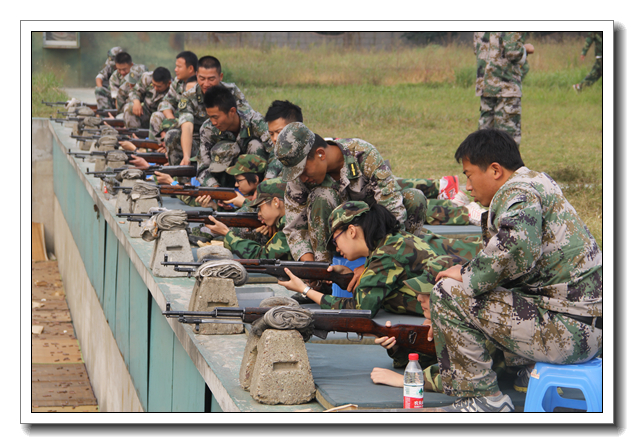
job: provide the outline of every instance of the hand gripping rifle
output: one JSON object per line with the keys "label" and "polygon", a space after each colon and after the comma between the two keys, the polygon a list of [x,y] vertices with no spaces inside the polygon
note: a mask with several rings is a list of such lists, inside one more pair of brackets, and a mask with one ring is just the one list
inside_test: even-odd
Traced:
{"label": "hand gripping rifle", "polygon": [[[355,273],[341,273],[327,270],[331,264],[324,262],[304,261],[306,262],[292,261],[284,261],[277,259],[232,259],[244,267],[247,272],[267,274],[273,276],[282,281],[288,281],[289,278],[284,269],[287,268],[296,276],[302,279],[310,281],[330,281],[336,284],[341,288],[346,289]],[[174,266],[174,270],[180,272],[187,272],[189,277],[202,265],[208,261],[198,262],[169,262],[167,253],[160,265],[170,266]]]}
{"label": "hand gripping rifle", "polygon": [[[239,212],[218,212],[212,209],[201,209],[199,210],[186,210],[187,222],[192,223],[211,223],[208,216],[213,216],[215,219],[229,227],[254,228],[262,227],[263,223],[258,218],[257,213]],[[164,209],[145,213],[117,213],[117,217],[126,217],[129,222],[142,222],[146,219],[165,211]]]}
{"label": "hand gripping rifle", "polygon": [[[366,335],[395,337],[397,346],[407,348],[426,355],[436,356],[435,344],[427,340],[429,325],[418,325],[398,324],[388,327],[379,324],[372,320],[370,310],[358,310],[304,309],[312,314],[312,322],[313,334],[325,340],[328,332],[357,333],[359,342]],[[199,331],[199,325],[205,323],[252,323],[259,319],[269,310],[280,310],[287,306],[265,307],[250,307],[246,308],[234,307],[218,307],[209,312],[172,311],[169,302],[162,314],[168,318],[177,318],[180,323],[195,324],[194,331]]]}
{"label": "hand gripping rifle", "polygon": [[145,159],[148,163],[167,164],[168,160],[164,153],[156,153],[152,152],[148,153],[138,153],[133,151],[117,150],[103,151],[81,152],[71,152],[69,148],[68,154],[73,156],[77,158],[85,158],[101,156],[102,157],[107,158],[108,153],[113,151],[116,152],[121,152],[125,153],[128,157],[127,163],[129,163],[133,156]]}

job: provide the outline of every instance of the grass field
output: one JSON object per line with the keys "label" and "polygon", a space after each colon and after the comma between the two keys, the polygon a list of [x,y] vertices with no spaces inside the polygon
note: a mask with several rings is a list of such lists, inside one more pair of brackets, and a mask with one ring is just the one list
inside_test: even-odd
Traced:
{"label": "grass field", "polygon": [[[62,88],[62,80],[64,73],[57,70],[50,69],[46,69],[38,74],[32,74],[32,94],[31,101],[32,117],[48,117],[54,113],[55,109],[43,104],[42,101],[52,102],[69,100],[68,96]],[[61,109],[63,108],[55,107]]]}
{"label": "grass field", "polygon": [[[375,145],[390,162],[396,175],[403,177],[434,178],[457,173],[463,186],[466,182],[453,155],[460,142],[478,126],[479,98],[475,97],[475,57],[470,46],[430,46],[422,48],[405,47],[396,51],[353,51],[324,46],[305,51],[273,47],[262,48],[190,47],[199,57],[211,53],[222,61],[226,81],[235,82],[255,109],[264,114],[274,99],[288,100],[302,107],[305,125],[324,137],[359,137]],[[535,53],[529,57],[530,70],[523,84],[521,152],[525,163],[531,169],[546,172],[561,184],[567,197],[586,223],[602,249],[602,80],[580,95],[574,92],[570,85],[581,81],[593,65],[592,56],[581,62],[579,56],[584,40],[579,38],[556,43],[528,39],[535,47]]]}

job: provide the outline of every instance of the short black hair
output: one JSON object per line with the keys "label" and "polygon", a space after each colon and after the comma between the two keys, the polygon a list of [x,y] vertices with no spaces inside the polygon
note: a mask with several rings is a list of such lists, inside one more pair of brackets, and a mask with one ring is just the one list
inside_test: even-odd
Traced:
{"label": "short black hair", "polygon": [[462,159],[466,159],[472,164],[477,166],[483,171],[487,169],[492,163],[497,162],[504,168],[511,171],[515,171],[524,165],[516,142],[507,132],[495,129],[484,129],[471,133],[460,145],[455,154],[456,161],[460,163]]}
{"label": "short black hair", "polygon": [[114,60],[116,65],[117,64],[132,64],[132,59],[129,53],[125,52],[121,52],[117,54],[116,53]]}
{"label": "short black hair", "polygon": [[[352,225],[360,227],[364,234],[365,241],[369,251],[373,251],[384,238],[391,234],[397,234],[400,230],[400,224],[394,215],[385,207],[377,203],[373,203],[369,205],[369,211],[355,218],[349,223],[336,228],[343,231],[347,230],[348,226]],[[331,243],[332,247],[335,245]]]}
{"label": "short black hair", "polygon": [[176,59],[180,58],[184,59],[186,67],[192,66],[194,67],[194,71],[196,71],[198,66],[198,58],[195,53],[194,53],[190,51],[181,51],[176,57]]}
{"label": "short black hair", "polygon": [[237,108],[237,103],[235,98],[230,90],[224,86],[219,84],[210,88],[204,95],[204,103],[206,108],[212,108],[216,107],[225,114],[229,113],[231,108]]}
{"label": "short black hair", "polygon": [[299,106],[294,104],[287,100],[283,101],[279,100],[275,100],[268,109],[264,118],[267,123],[282,118],[286,121],[287,124],[295,122],[303,122],[303,117],[301,109]]}
{"label": "short black hair", "polygon": [[199,69],[201,67],[207,69],[216,69],[218,74],[219,74],[223,71],[221,71],[221,66],[220,61],[216,58],[212,56],[204,56],[198,60],[198,65]]}
{"label": "short black hair", "polygon": [[250,172],[252,173],[239,173],[243,175],[245,180],[251,185],[253,185],[261,183],[264,179],[265,174],[264,172],[258,173],[254,173]]}
{"label": "short black hair", "polygon": [[327,148],[328,144],[322,137],[317,134],[315,134],[315,141],[314,141],[310,151],[307,156],[307,159],[312,160],[314,157],[316,153],[317,148]]}
{"label": "short black hair", "polygon": [[157,82],[166,83],[171,80],[171,74],[169,70],[167,68],[163,67],[157,67],[153,72],[152,76],[153,80]]}

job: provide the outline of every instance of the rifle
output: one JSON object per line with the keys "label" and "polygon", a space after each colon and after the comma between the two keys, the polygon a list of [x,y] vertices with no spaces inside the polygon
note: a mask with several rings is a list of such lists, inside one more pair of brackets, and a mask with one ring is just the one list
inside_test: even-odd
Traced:
{"label": "rifle", "polygon": [[[118,131],[120,135],[130,135],[134,134],[141,138],[147,138],[149,135],[149,129],[132,128],[120,127],[114,127],[112,128]],[[81,131],[89,133],[94,133],[96,134],[101,132],[103,130],[99,129],[85,128]]]}
{"label": "rifle", "polygon": [[[195,163],[191,165],[158,166],[151,166],[145,169],[141,168],[141,170],[145,171],[147,175],[154,174],[157,172],[163,173],[175,177],[195,177],[197,173],[197,167]],[[111,170],[97,171],[89,171],[87,168],[86,174],[93,175],[97,177],[111,175],[115,175],[129,168],[116,168]]]}
{"label": "rifle", "polygon": [[[255,228],[261,227],[263,224],[258,218],[257,213],[253,213],[243,212],[239,213],[235,212],[218,212],[212,209],[203,209],[199,210],[186,210],[187,222],[192,223],[211,223],[208,217],[212,216],[222,223],[230,227]],[[146,213],[117,213],[117,217],[126,217],[129,222],[142,222],[146,219],[166,211],[164,208],[160,210],[153,211]]]}
{"label": "rifle", "polygon": [[[117,110],[115,109],[102,109],[100,110],[93,110],[94,114],[97,116],[106,116],[109,114],[117,114]],[[68,116],[76,113],[72,113],[65,111],[59,111],[58,109],[57,114],[59,115]]]}
{"label": "rifle", "polygon": [[[125,122],[123,119],[109,118],[102,118],[100,124],[107,124],[113,127],[125,127]],[[55,122],[62,123],[72,121],[83,122],[86,117],[69,117],[62,119],[55,118],[51,115],[50,120],[54,120]]]}
{"label": "rifle", "polygon": [[[284,261],[277,259],[232,259],[244,266],[247,272],[268,274],[276,277],[282,281],[286,281],[290,280],[284,269],[287,268],[297,277],[310,281],[330,281],[335,283],[341,288],[346,289],[355,273],[339,273],[334,271],[328,272],[327,269],[332,264],[325,262],[314,262]],[[180,272],[187,272],[189,278],[194,271],[210,259],[200,262],[169,262],[167,253],[160,265],[170,266],[174,266],[174,270]],[[195,268],[183,268],[185,267],[197,267]]]}
{"label": "rifle", "polygon": [[[49,102],[42,100],[42,104],[44,104],[48,106],[65,106],[70,102],[66,101]],[[85,106],[91,108],[93,111],[97,110],[98,105],[96,104],[91,104],[83,102],[78,102],[80,103],[76,103],[76,106]]]}
{"label": "rifle", "polygon": [[[395,337],[397,345],[427,355],[436,356],[435,343],[427,340],[429,326],[423,325],[398,324],[388,327],[379,324],[372,320],[370,310],[356,310],[304,309],[310,312],[312,316],[313,334],[325,340],[328,332],[357,333],[359,342],[366,335]],[[280,309],[280,306],[274,307],[249,307],[245,308],[233,307],[218,307],[208,312],[172,311],[169,303],[166,303],[166,310],[161,313],[168,318],[177,318],[180,323],[195,324],[194,331],[198,333],[200,324],[207,323],[253,323],[271,309]]]}
{"label": "rifle", "polygon": [[[138,148],[145,148],[153,150],[157,150],[159,147],[159,142],[147,139],[141,139],[139,138],[135,139],[124,135],[125,136],[117,136],[117,140],[120,142],[122,141],[126,141],[130,142]],[[91,142],[99,139],[103,136],[96,134],[92,136],[82,136],[71,134],[71,138],[78,140],[76,141]]]}
{"label": "rifle", "polygon": [[69,148],[68,154],[73,156],[77,158],[85,158],[95,156],[100,156],[106,158],[108,153],[113,151],[117,152],[121,152],[125,153],[128,157],[127,164],[130,161],[133,155],[145,159],[148,163],[167,164],[168,160],[164,153],[138,153],[133,151],[117,150],[103,151],[81,152],[71,152]]}
{"label": "rifle", "polygon": [[[224,201],[229,200],[237,196],[236,192],[233,188],[213,187],[199,187],[191,185],[159,185],[160,194],[171,195],[183,195],[196,197],[201,196],[211,196],[212,199]],[[118,189],[128,193],[131,187],[114,187],[114,189]],[[154,153],[145,153],[149,155]]]}

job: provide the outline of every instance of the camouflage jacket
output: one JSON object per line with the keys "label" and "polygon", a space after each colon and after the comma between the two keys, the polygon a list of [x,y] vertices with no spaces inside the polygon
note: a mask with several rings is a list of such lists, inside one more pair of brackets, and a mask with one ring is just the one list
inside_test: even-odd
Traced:
{"label": "camouflage jacket", "polygon": [[208,119],[203,123],[200,129],[200,154],[199,171],[213,162],[210,153],[213,146],[220,142],[226,141],[231,142],[236,142],[240,149],[240,154],[246,154],[249,141],[257,138],[262,144],[262,148],[256,152],[248,153],[255,154],[267,160],[273,155],[273,147],[268,130],[268,126],[261,115],[250,108],[246,113],[239,110],[237,112],[240,119],[240,128],[237,135],[229,131],[222,132],[212,125],[211,121]]}
{"label": "camouflage jacket", "polygon": [[283,216],[276,225],[278,230],[268,241],[264,246],[253,240],[243,239],[231,231],[224,237],[224,246],[243,259],[269,259],[292,260],[286,237],[282,231],[285,224],[285,217]]}
{"label": "camouflage jacket", "polygon": [[522,97],[521,83],[522,75],[521,68],[525,63],[527,55],[523,42],[524,36],[522,32],[474,32],[474,52],[477,58],[476,96],[495,97]]}
{"label": "camouflage jacket", "polygon": [[[417,300],[417,293],[407,284],[410,279],[426,282],[431,290],[435,282],[435,276],[442,270],[457,263],[464,262],[461,258],[447,255],[442,241],[429,243],[428,241],[439,237],[432,234],[426,239],[404,232],[393,235],[388,235],[370,254],[366,260],[364,272],[361,276],[353,298],[346,298],[324,295],[321,300],[320,307],[326,309],[358,309],[371,310],[373,318],[381,307],[386,311],[399,314],[409,314],[423,316],[423,311]],[[475,244],[470,248],[475,255]]]}
{"label": "camouflage jacket", "polygon": [[588,32],[585,42],[585,44],[582,50],[582,55],[586,55],[590,48],[590,47],[594,41],[595,47],[595,58],[602,58],[602,32]]}
{"label": "camouflage jacket", "polygon": [[174,79],[171,83],[167,93],[161,102],[158,107],[158,111],[171,110],[176,117],[177,113],[178,105],[183,95],[186,82],[178,79]]}
{"label": "camouflage jacket", "polygon": [[150,113],[157,111],[159,105],[168,92],[166,91],[157,93],[152,82],[153,71],[142,73],[141,77],[131,90],[129,94],[128,101],[138,100],[147,108]]}
{"label": "camouflage jacket", "polygon": [[602,254],[596,242],[574,209],[566,199],[558,185],[545,173],[536,173],[523,166],[516,171],[496,193],[482,222],[483,250],[461,269],[463,281],[471,296],[477,297],[497,287],[513,289],[525,294],[534,295],[536,304],[548,310],[584,316],[602,316]]}
{"label": "camouflage jacket", "polygon": [[104,86],[107,85],[112,75],[116,70],[115,63],[109,59],[108,59],[101,70],[99,72],[96,77],[102,79]]}
{"label": "camouflage jacket", "polygon": [[[178,120],[179,126],[185,122],[189,122],[193,123],[195,127],[200,127],[208,118],[204,101],[204,95],[200,87],[197,83],[195,87],[183,93],[178,104]],[[245,97],[235,84],[221,82],[222,85],[230,89],[238,105],[238,110],[246,111],[252,110]],[[267,130],[268,133],[268,125]]]}
{"label": "camouflage jacket", "polygon": [[[135,76],[139,79],[147,70],[144,64],[134,64],[131,68],[129,73],[122,79],[120,75],[116,71],[112,76],[110,82],[110,88],[112,97],[116,99],[119,112],[121,112],[125,104],[129,99],[129,95],[133,89],[134,85],[129,82],[131,76]],[[116,94],[114,93],[116,88]]]}
{"label": "camouflage jacket", "polygon": [[[406,213],[400,188],[389,166],[384,161],[376,148],[369,143],[360,139],[338,139],[334,142],[341,150],[344,157],[344,163],[340,175],[340,181],[335,181],[328,173],[319,187],[332,187],[338,194],[342,203],[353,200],[369,203],[377,202],[384,206],[394,214],[404,229]],[[297,178],[287,184],[285,200],[287,223],[285,230],[291,249],[294,258],[299,258],[306,253],[312,253],[312,248],[309,240],[308,229],[308,199],[312,190],[304,184]]]}

